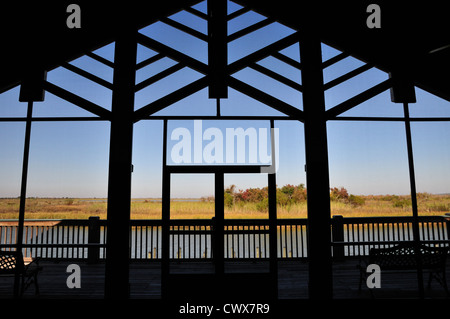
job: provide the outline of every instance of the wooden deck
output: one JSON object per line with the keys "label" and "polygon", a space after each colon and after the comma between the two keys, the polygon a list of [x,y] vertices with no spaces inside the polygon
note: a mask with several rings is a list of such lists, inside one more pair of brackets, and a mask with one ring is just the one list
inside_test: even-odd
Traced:
{"label": "wooden deck", "polygon": [[[102,299],[104,295],[104,263],[88,264],[86,262],[70,261],[55,262],[51,261],[40,261],[43,269],[39,276],[40,295],[35,296],[33,285],[28,288],[23,297],[27,299]],[[373,290],[373,297],[364,283],[361,291],[358,290],[359,276],[359,271],[356,267],[358,259],[349,259],[344,261],[334,262],[333,270],[334,286],[334,299],[369,299],[373,298],[390,299],[409,299],[418,297],[417,276],[415,272],[395,273],[381,273],[381,288]],[[161,264],[157,262],[131,262],[130,267],[130,298],[135,299],[153,299],[157,300],[161,298]],[[278,296],[280,300],[303,299],[308,299],[308,263],[301,261],[280,261],[278,274]],[[185,262],[171,264],[171,273],[186,274],[192,274],[213,273],[212,264],[207,262]],[[231,262],[225,268],[226,272],[265,272],[268,268],[268,262]],[[65,271],[72,262],[79,265],[81,269],[81,288],[69,289],[65,283],[70,273]],[[428,274],[424,273],[425,298],[436,299],[443,299],[448,298],[442,286],[433,280],[430,288],[427,287]],[[10,277],[0,277],[0,299],[12,298],[14,278]],[[450,271],[449,265],[446,272]]]}

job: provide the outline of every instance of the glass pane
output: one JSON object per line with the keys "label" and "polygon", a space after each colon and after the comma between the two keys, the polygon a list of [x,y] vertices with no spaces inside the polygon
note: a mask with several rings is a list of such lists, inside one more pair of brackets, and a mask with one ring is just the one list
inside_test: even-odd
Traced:
{"label": "glass pane", "polygon": [[19,206],[19,201],[21,186],[23,155],[25,128],[25,123],[0,123],[0,150],[1,148],[0,157],[0,219],[13,219],[18,218]]}
{"label": "glass pane", "polygon": [[415,89],[417,102],[409,104],[410,115],[412,118],[417,117],[450,117],[450,102],[416,87]]}
{"label": "glass pane", "polygon": [[162,121],[141,121],[135,124],[134,128],[133,155],[132,197],[131,214],[131,219],[161,219],[162,214],[161,209],[162,187],[162,140],[163,125]]}
{"label": "glass pane", "polygon": [[409,175],[404,124],[395,122],[328,122],[328,139],[330,178],[332,215],[341,215],[345,217],[360,216],[374,216],[411,215],[411,207],[406,207],[402,205],[396,205],[395,200],[408,200],[410,195]]}
{"label": "glass pane", "polygon": [[101,201],[96,199],[105,199],[107,195],[108,168],[109,146],[109,124],[94,122],[35,122],[32,126],[27,194],[27,197],[34,197],[39,199],[48,198],[62,199],[61,202],[49,200],[37,202],[26,210],[26,218],[87,218],[91,216],[99,216],[106,219],[106,200]]}
{"label": "glass pane", "polygon": [[171,202],[170,207],[171,215],[171,219],[210,219],[215,216],[214,195],[214,174],[171,174]]}
{"label": "glass pane", "polygon": [[20,86],[17,86],[1,94],[0,95],[0,117],[26,117],[27,113],[27,103],[19,102],[19,98]]}
{"label": "glass pane", "polygon": [[413,122],[411,125],[415,167],[416,185],[418,194],[418,206],[419,214],[426,215],[443,215],[450,212],[450,122]]}

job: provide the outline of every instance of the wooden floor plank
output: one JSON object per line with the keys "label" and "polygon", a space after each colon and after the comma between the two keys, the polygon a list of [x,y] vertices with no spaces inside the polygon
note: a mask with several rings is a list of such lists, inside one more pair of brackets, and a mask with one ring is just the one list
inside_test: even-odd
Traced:
{"label": "wooden floor plank", "polygon": [[[43,269],[39,276],[40,296],[34,296],[34,285],[30,286],[22,298],[53,299],[102,299],[104,295],[104,275],[105,267],[104,263],[92,264],[76,261],[40,261]],[[364,283],[360,292],[358,288],[359,280],[359,270],[355,267],[359,262],[355,259],[333,262],[333,298],[342,299],[395,298],[418,298],[417,276],[415,272],[393,273],[381,273],[381,288],[373,290],[373,297]],[[131,262],[130,267],[130,298],[139,299],[161,299],[161,262]],[[304,261],[280,261],[278,268],[278,293],[279,299],[308,299],[308,264]],[[178,274],[192,274],[213,273],[214,269],[212,264],[207,262],[180,262],[171,264],[171,273]],[[268,271],[268,262],[229,262],[224,270],[229,273],[262,272]],[[78,264],[81,270],[81,288],[68,289],[66,282],[68,277],[71,273],[67,272],[67,266],[73,263]],[[448,298],[442,286],[433,280],[430,288],[427,287],[428,274],[425,272],[425,298],[440,299]],[[0,299],[12,298],[14,277],[0,277]],[[450,271],[449,265],[446,272]]]}

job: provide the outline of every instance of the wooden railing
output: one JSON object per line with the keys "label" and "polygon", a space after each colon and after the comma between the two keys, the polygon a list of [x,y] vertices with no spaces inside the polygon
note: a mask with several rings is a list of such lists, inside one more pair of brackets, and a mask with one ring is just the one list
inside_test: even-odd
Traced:
{"label": "wooden railing", "polygon": [[[413,241],[413,217],[371,217],[343,218],[340,216],[334,216],[332,220],[333,257],[361,256],[368,255],[370,248],[389,247],[396,243],[404,241]],[[433,245],[449,245],[450,233],[450,216],[422,216],[418,218],[419,222],[419,234],[421,242]]]}
{"label": "wooden railing", "polygon": [[[24,255],[52,259],[88,259],[95,261],[106,258],[107,221],[92,217],[88,220],[26,220],[24,225],[23,246]],[[386,247],[402,241],[413,241],[412,217],[370,217],[344,218],[335,215],[330,222],[330,235],[333,241],[332,253],[335,258],[366,255],[371,247]],[[269,220],[261,220],[225,219],[224,224],[224,259],[266,259],[270,258],[269,239]],[[170,249],[169,258],[173,260],[209,260],[214,258],[214,226],[212,220],[170,220]],[[162,220],[132,220],[130,224],[130,258],[141,260],[160,260],[162,256]],[[307,219],[278,219],[277,224],[277,259],[298,259],[307,257]],[[448,245],[450,236],[450,217],[434,216],[419,217],[420,240],[431,245]],[[0,249],[15,249],[17,230],[17,220],[0,220]]]}

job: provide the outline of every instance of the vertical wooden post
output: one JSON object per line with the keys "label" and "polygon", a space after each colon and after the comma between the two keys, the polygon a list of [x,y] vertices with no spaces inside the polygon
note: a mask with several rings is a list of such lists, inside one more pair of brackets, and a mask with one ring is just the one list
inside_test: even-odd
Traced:
{"label": "vertical wooden post", "polygon": [[117,36],[115,44],[115,62],[113,82],[112,109],[110,144],[107,220],[107,244],[105,274],[105,298],[129,298],[129,247],[131,188],[133,128],[135,71],[137,44],[136,39],[136,31],[131,28],[124,28]]}
{"label": "vertical wooden post", "polygon": [[209,98],[215,98],[219,99],[228,97],[228,88],[226,83],[227,75],[227,0],[208,0],[208,60],[209,94]]}
{"label": "vertical wooden post", "polygon": [[[277,247],[277,214],[276,191],[276,173],[274,172],[268,174],[268,197],[269,225],[269,248],[271,283],[271,288],[270,290],[272,293],[271,297],[274,299],[278,299],[278,270]],[[271,130],[273,133],[274,125],[274,121],[272,119],[270,122],[271,126]],[[272,158],[272,165],[274,165],[275,161],[280,159]],[[275,154],[274,150],[272,150],[272,156],[276,155]],[[275,143],[272,143],[272,147],[275,148]],[[273,134],[270,135],[274,138]]]}
{"label": "vertical wooden post", "polygon": [[413,154],[411,132],[410,124],[408,103],[404,101],[403,106],[404,106],[405,126],[406,138],[407,144],[408,160],[410,181],[411,195],[412,206],[413,220],[413,236],[415,244],[415,250],[417,261],[417,273],[419,293],[419,298],[424,299],[424,288],[423,277],[422,260],[420,250],[420,236],[418,214],[417,198],[416,189],[415,174]]}
{"label": "vertical wooden post", "polygon": [[445,224],[446,226],[447,234],[447,238],[450,239],[450,213],[446,213],[443,218],[444,218],[444,222],[447,224]]}
{"label": "vertical wooden post", "polygon": [[[99,220],[100,222],[100,217],[96,216],[93,216],[89,217],[88,239],[88,243],[91,244],[99,244],[100,242],[100,227]],[[88,263],[96,263],[99,261],[100,251],[100,247],[96,246],[92,246],[94,247],[88,247]]]}
{"label": "vertical wooden post", "polygon": [[309,298],[315,299],[320,298],[332,298],[333,287],[332,282],[332,271],[330,221],[330,208],[329,177],[326,124],[321,51],[321,44],[318,38],[311,36],[300,39],[300,54],[302,66],[302,74],[303,96],[305,143],[307,195],[308,227],[309,292]]}
{"label": "vertical wooden post", "polygon": [[[31,137],[32,114],[33,110],[33,102],[44,101],[45,92],[43,89],[43,83],[46,78],[46,72],[33,70],[23,82],[21,86],[19,98],[19,102],[28,102],[27,115],[25,133],[24,147],[22,167],[21,189],[20,196],[18,228],[16,242],[16,251],[21,253],[23,245],[23,236],[25,213],[26,195],[28,175],[29,153]],[[17,272],[15,276],[14,287],[14,297],[19,297],[19,292],[20,274]]]}
{"label": "vertical wooden post", "polygon": [[167,119],[165,119],[163,123],[163,157],[162,180],[162,251],[161,274],[161,294],[163,299],[168,298],[169,288],[170,260],[170,201],[171,175],[167,168]]}
{"label": "vertical wooden post", "polygon": [[415,91],[411,76],[408,71],[408,67],[399,65],[395,71],[389,74],[392,84],[390,92],[391,94],[391,101],[395,103],[403,103],[405,126],[405,131],[407,146],[407,150],[409,171],[411,195],[413,219],[413,237],[415,244],[415,251],[418,265],[417,272],[419,294],[419,298],[424,298],[424,291],[423,276],[422,261],[420,253],[420,239],[418,213],[416,188],[414,162],[410,122],[408,103],[415,103],[416,101]]}
{"label": "vertical wooden post", "polygon": [[215,210],[214,241],[214,257],[216,276],[217,274],[218,278],[224,274],[224,172],[215,172]]}
{"label": "vertical wooden post", "polygon": [[[343,242],[344,240],[343,216],[339,215],[334,215],[332,221],[332,238],[333,242]],[[345,254],[344,255],[345,246],[341,245],[337,246],[333,246],[333,259],[336,260],[341,260],[343,259]]]}
{"label": "vertical wooden post", "polygon": [[[26,197],[27,181],[28,171],[29,153],[31,133],[32,114],[33,106],[33,101],[28,101],[27,117],[25,133],[25,137],[23,158],[21,188],[19,210],[19,215],[16,242],[16,250],[18,253],[22,253],[23,241],[23,235],[24,225],[25,211]],[[19,289],[20,275],[18,271],[17,271],[15,275],[14,288],[14,296],[16,299],[19,295]],[[16,267],[17,270],[20,268]]]}

